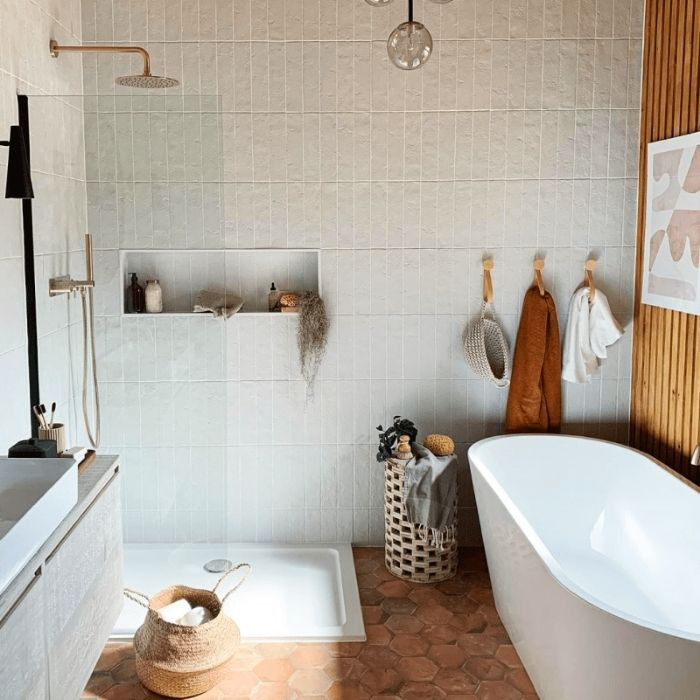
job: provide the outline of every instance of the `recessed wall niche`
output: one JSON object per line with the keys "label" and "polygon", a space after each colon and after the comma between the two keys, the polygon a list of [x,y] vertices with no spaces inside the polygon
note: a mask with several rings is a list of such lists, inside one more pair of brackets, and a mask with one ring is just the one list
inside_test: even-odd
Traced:
{"label": "recessed wall niche", "polygon": [[[239,296],[245,301],[240,313],[268,315],[268,293],[273,282],[278,290],[320,292],[320,256],[318,250],[300,249],[254,249],[212,250],[121,250],[121,278],[125,292],[130,282],[130,273],[137,273],[140,285],[145,286],[147,280],[159,279],[163,295],[163,315],[190,315],[200,290],[224,292]],[[124,293],[121,307],[123,315],[132,316],[126,312]]]}

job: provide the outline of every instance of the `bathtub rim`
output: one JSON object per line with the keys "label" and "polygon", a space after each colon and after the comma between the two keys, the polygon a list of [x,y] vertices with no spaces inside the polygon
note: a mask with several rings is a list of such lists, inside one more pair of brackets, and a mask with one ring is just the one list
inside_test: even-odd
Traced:
{"label": "bathtub rim", "polygon": [[478,456],[479,447],[492,442],[499,442],[511,438],[524,437],[544,439],[562,439],[595,442],[637,454],[663,470],[668,476],[676,478],[700,494],[700,488],[653,457],[637,449],[609,441],[577,435],[559,434],[550,434],[514,433],[486,438],[473,444],[468,450],[468,461],[472,470],[476,469],[496,495],[514,520],[542,561],[547,570],[560,585],[585,603],[625,621],[647,630],[689,641],[700,642],[700,629],[696,632],[671,627],[636,616],[613,606],[589,592],[570,578],[544,543],[528,520],[503,488],[496,477]]}

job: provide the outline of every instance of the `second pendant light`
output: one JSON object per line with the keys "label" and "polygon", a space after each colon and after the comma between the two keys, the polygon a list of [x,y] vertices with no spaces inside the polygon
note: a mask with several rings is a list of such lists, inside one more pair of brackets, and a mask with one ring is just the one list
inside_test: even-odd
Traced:
{"label": "second pendant light", "polygon": [[[401,23],[390,35],[387,42],[387,50],[390,59],[395,66],[403,70],[413,70],[422,66],[429,58],[432,52],[433,46],[432,36],[428,30],[422,23],[413,20],[413,0],[408,0],[408,21]],[[392,0],[364,0],[372,6],[377,7],[389,4]],[[446,4],[453,0],[431,0],[438,4]]]}

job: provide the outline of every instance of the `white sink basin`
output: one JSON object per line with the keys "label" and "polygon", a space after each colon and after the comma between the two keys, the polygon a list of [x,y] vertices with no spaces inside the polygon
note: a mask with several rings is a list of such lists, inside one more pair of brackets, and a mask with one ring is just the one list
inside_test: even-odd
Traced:
{"label": "white sink basin", "polygon": [[44,543],[70,511],[78,502],[78,472],[76,462],[67,458],[45,459],[30,459],[0,458],[0,591],[1,593]]}

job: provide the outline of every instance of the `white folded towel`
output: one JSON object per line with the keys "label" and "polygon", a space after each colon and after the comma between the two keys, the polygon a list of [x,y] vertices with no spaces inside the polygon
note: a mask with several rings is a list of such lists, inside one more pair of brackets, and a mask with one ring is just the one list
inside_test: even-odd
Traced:
{"label": "white folded towel", "polygon": [[179,599],[165,606],[157,611],[161,618],[170,623],[179,624],[181,619],[192,610],[192,607],[186,599]]}
{"label": "white folded towel", "polygon": [[597,369],[601,360],[607,358],[607,347],[615,343],[625,332],[612,314],[607,298],[600,289],[596,289],[593,301],[590,301],[590,291],[588,287],[582,287],[573,294],[569,307],[569,312],[562,356],[563,360],[562,379],[572,383],[589,383],[592,375]]}
{"label": "white folded towel", "polygon": [[178,621],[178,624],[185,626],[198,626],[210,621],[213,617],[209,609],[202,606],[198,606],[193,608]]}

